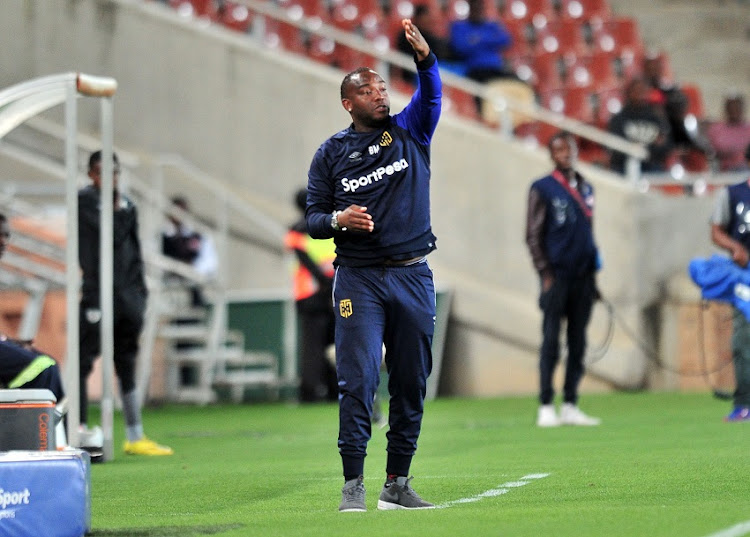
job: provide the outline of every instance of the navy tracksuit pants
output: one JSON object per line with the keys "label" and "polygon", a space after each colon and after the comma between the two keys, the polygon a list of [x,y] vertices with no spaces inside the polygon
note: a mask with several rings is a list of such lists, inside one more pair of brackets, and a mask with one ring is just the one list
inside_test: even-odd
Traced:
{"label": "navy tracksuit pants", "polygon": [[363,475],[367,444],[371,436],[371,418],[374,397],[378,386],[384,344],[390,399],[387,441],[388,459],[386,469],[387,474],[407,475],[420,433],[427,379],[432,367],[431,347],[434,331],[436,302],[432,273],[427,261],[405,266],[337,267],[334,283],[334,305],[336,317],[335,338],[339,399],[339,434],[338,443],[345,478]]}

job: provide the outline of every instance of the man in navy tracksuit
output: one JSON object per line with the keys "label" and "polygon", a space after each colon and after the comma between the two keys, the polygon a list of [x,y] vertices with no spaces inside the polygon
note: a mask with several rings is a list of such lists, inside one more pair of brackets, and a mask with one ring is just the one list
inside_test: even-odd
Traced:
{"label": "man in navy tracksuit", "polygon": [[[531,186],[528,198],[526,241],[535,267],[540,276],[542,286],[539,304],[543,312],[543,340],[540,353],[540,404],[536,424],[541,427],[564,425],[598,425],[601,420],[586,415],[577,407],[578,387],[584,372],[583,360],[586,344],[586,329],[594,302],[598,295],[595,280],[598,255],[593,235],[593,188],[574,168],[576,152],[574,139],[566,133],[558,133],[549,140],[549,151],[556,168],[551,174],[536,181]],[[562,318],[567,318],[567,339],[568,353],[562,406],[559,417],[554,405],[553,373],[560,357],[559,336]]]}
{"label": "man in navy tracksuit", "polygon": [[333,295],[336,318],[335,339],[340,408],[339,445],[345,480],[339,511],[365,511],[364,461],[371,432],[371,417],[384,345],[390,398],[386,482],[379,499],[378,509],[425,508],[434,506],[420,498],[410,486],[409,471],[420,431],[427,378],[432,367],[431,344],[434,332],[435,296],[432,273],[424,257],[436,248],[430,222],[429,188],[430,176],[430,143],[440,115],[442,87],[436,59],[417,27],[408,18],[402,21],[406,38],[413,47],[419,84],[410,102],[402,112],[391,117],[389,99],[384,80],[370,68],[359,68],[345,77],[341,86],[341,103],[352,117],[352,125],[324,142],[314,156],[309,172],[306,218],[310,236],[321,239],[334,237],[337,253]]}

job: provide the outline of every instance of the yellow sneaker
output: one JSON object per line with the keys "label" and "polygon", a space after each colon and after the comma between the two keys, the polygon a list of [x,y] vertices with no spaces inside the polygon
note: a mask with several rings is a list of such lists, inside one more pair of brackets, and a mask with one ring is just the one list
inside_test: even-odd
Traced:
{"label": "yellow sneaker", "polygon": [[132,442],[125,441],[124,450],[126,454],[137,455],[157,456],[172,455],[173,451],[170,447],[157,444],[157,443],[145,437],[144,437],[139,440]]}

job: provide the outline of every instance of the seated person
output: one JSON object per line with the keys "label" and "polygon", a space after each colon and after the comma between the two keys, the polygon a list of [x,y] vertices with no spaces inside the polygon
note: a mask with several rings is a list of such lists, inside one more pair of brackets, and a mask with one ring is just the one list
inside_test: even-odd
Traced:
{"label": "seated person", "polygon": [[[620,112],[612,116],[608,124],[608,131],[632,142],[645,145],[649,152],[649,158],[641,163],[641,172],[663,172],[667,170],[667,160],[673,148],[671,141],[669,124],[661,111],[655,108],[648,100],[648,87],[643,79],[635,78],[626,84],[624,104]],[[626,154],[614,150],[610,156],[610,169],[624,175],[626,167]]]}
{"label": "seated person", "polygon": [[24,341],[16,340],[0,334],[0,386],[9,389],[48,389],[54,394],[58,402],[62,402],[65,396],[58,364],[54,359],[33,347],[30,341]]}
{"label": "seated person", "polygon": [[715,152],[719,170],[723,172],[744,171],[748,170],[747,161],[744,156],[745,149],[750,145],[750,125],[745,118],[744,97],[736,92],[726,96],[724,102],[724,120],[713,123],[707,129],[707,137]]}
{"label": "seated person", "polygon": [[512,36],[500,22],[487,19],[484,14],[484,0],[469,0],[469,14],[466,20],[457,20],[452,23],[450,29],[450,45],[458,60],[462,63],[467,77],[481,83],[500,78],[515,77],[513,70],[507,67],[502,56],[502,51],[512,44]]}
{"label": "seated person", "polygon": [[713,152],[708,142],[697,127],[689,128],[686,118],[688,111],[689,101],[687,96],[678,85],[666,78],[664,74],[664,55],[652,53],[644,57],[643,68],[643,76],[648,88],[648,100],[655,108],[663,110],[670,127],[672,145],[676,148],[686,151],[695,151],[707,155]]}

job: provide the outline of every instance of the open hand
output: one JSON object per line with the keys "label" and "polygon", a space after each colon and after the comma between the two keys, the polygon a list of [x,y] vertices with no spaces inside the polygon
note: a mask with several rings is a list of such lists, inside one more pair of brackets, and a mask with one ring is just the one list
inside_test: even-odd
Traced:
{"label": "open hand", "polygon": [[423,60],[429,55],[430,48],[425,39],[417,27],[412,23],[411,19],[402,19],[402,25],[404,29],[406,38],[414,50],[419,62]]}

